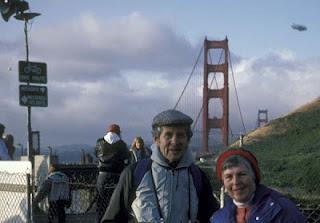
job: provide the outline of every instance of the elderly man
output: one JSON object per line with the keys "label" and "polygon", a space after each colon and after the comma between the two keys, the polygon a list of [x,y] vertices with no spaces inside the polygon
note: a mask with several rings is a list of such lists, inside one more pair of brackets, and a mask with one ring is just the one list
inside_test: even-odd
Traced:
{"label": "elderly man", "polygon": [[125,169],[121,175],[119,183],[112,196],[110,203],[104,216],[102,222],[163,222],[167,223],[208,222],[211,214],[219,208],[213,197],[210,184],[203,171],[193,164],[191,153],[188,149],[188,145],[192,136],[191,125],[193,121],[190,117],[176,110],[167,110],[154,117],[152,125],[152,130],[154,142],[152,146],[152,154],[151,159],[141,160]]}
{"label": "elderly man", "polygon": [[305,217],[300,213],[295,204],[283,195],[275,191],[260,184],[260,173],[257,161],[255,157],[250,151],[243,149],[231,149],[222,153],[217,160],[216,169],[217,176],[223,183],[228,194],[225,199],[225,206],[221,209],[213,214],[210,223],[244,223],[249,222],[272,223],[302,223],[306,222]]}

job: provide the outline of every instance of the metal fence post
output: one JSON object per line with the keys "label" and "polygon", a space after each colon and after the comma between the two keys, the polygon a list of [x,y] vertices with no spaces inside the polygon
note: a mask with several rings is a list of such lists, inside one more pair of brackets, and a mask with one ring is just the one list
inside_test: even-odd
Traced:
{"label": "metal fence post", "polygon": [[243,147],[243,143],[244,135],[240,133],[240,139],[239,146],[240,148]]}
{"label": "metal fence post", "polygon": [[30,174],[28,174],[26,175],[27,179],[27,222],[30,223],[31,223],[31,208],[32,210],[31,203],[31,195],[32,191],[31,189]]}
{"label": "metal fence post", "polygon": [[224,192],[225,190],[223,185],[220,189],[220,208],[223,208],[224,206]]}

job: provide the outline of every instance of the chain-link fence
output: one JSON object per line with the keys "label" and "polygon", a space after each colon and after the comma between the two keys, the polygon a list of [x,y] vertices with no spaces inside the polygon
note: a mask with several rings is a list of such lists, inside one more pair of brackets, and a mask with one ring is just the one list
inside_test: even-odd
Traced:
{"label": "chain-link fence", "polygon": [[12,173],[4,172],[0,171],[0,222],[5,223],[24,223],[30,221],[31,213],[30,206],[30,202],[28,204],[28,200],[30,201],[28,189],[30,188],[30,174],[20,173]]}
{"label": "chain-link fence", "polygon": [[[66,209],[66,222],[84,222],[88,223],[96,221],[97,205],[97,183],[98,171],[96,167],[91,165],[87,166],[66,165],[64,166],[60,166],[61,170],[60,171],[64,172],[68,176],[70,180],[71,198],[71,206]],[[49,204],[47,198],[39,204],[40,209],[37,209],[33,214],[33,218],[34,222],[48,222],[49,213],[53,213],[49,211]],[[101,202],[107,206],[116,185],[115,182],[108,181],[104,186],[105,192],[103,198],[106,200]]]}
{"label": "chain-link fence", "polygon": [[308,223],[320,223],[320,204],[316,205],[299,204],[298,207],[303,213],[307,218],[308,219]]}
{"label": "chain-link fence", "polygon": [[[97,192],[96,188],[98,172],[95,167],[84,167],[82,168],[71,168],[63,170],[70,178],[70,183],[72,202],[70,208],[66,209],[66,222],[77,222],[95,223],[96,215]],[[31,210],[28,206],[28,185],[30,185],[30,174],[24,173],[11,173],[0,171],[0,223],[22,223],[27,222],[31,215]],[[304,214],[307,218],[309,223],[320,223],[320,205],[299,204],[298,207]],[[49,207],[47,199],[40,203],[40,209],[33,212],[33,222],[38,223],[43,223],[48,222],[48,211]],[[109,201],[115,186],[114,182],[108,182],[105,186],[106,191],[105,195],[106,203]],[[219,196],[219,191],[217,191],[217,199]]]}

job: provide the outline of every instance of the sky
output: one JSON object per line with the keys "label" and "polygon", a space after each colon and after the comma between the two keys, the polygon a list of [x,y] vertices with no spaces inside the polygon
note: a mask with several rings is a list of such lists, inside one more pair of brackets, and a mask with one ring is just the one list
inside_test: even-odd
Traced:
{"label": "sky", "polygon": [[[236,1],[226,0],[222,1],[210,0],[195,1],[187,0],[168,0],[156,1],[152,0],[64,1],[34,0],[29,2],[30,11],[42,14],[28,22],[29,60],[47,63],[48,83],[43,86],[48,86],[48,107],[32,107],[31,120],[33,131],[40,131],[41,147],[74,144],[83,144],[94,145],[97,138],[102,137],[109,123],[118,123],[121,127],[123,138],[129,145],[135,136],[140,135],[147,141],[151,141],[151,126],[152,118],[161,111],[173,108],[184,86],[206,37],[210,40],[224,40],[227,36],[231,58],[233,78],[229,73],[230,99],[230,125],[234,133],[242,131],[235,98],[235,89],[237,90],[240,106],[247,132],[256,127],[258,109],[268,109],[269,120],[283,116],[300,106],[311,101],[319,96],[320,44],[319,12],[320,4],[319,0],[299,1],[301,0]],[[19,105],[19,84],[18,73],[18,61],[26,59],[23,27],[24,23],[11,17],[7,23],[0,17],[0,122],[6,125],[6,133],[14,135],[16,144],[27,145],[27,108]],[[291,28],[292,23],[307,25],[308,31],[300,32]],[[199,102],[203,90],[194,88]]]}

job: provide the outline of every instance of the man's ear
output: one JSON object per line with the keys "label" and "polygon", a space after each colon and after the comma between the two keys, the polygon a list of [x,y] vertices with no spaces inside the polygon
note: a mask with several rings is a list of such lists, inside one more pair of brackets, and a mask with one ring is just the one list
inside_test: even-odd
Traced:
{"label": "man's ear", "polygon": [[153,137],[153,143],[157,144],[158,146],[159,144],[159,137]]}

